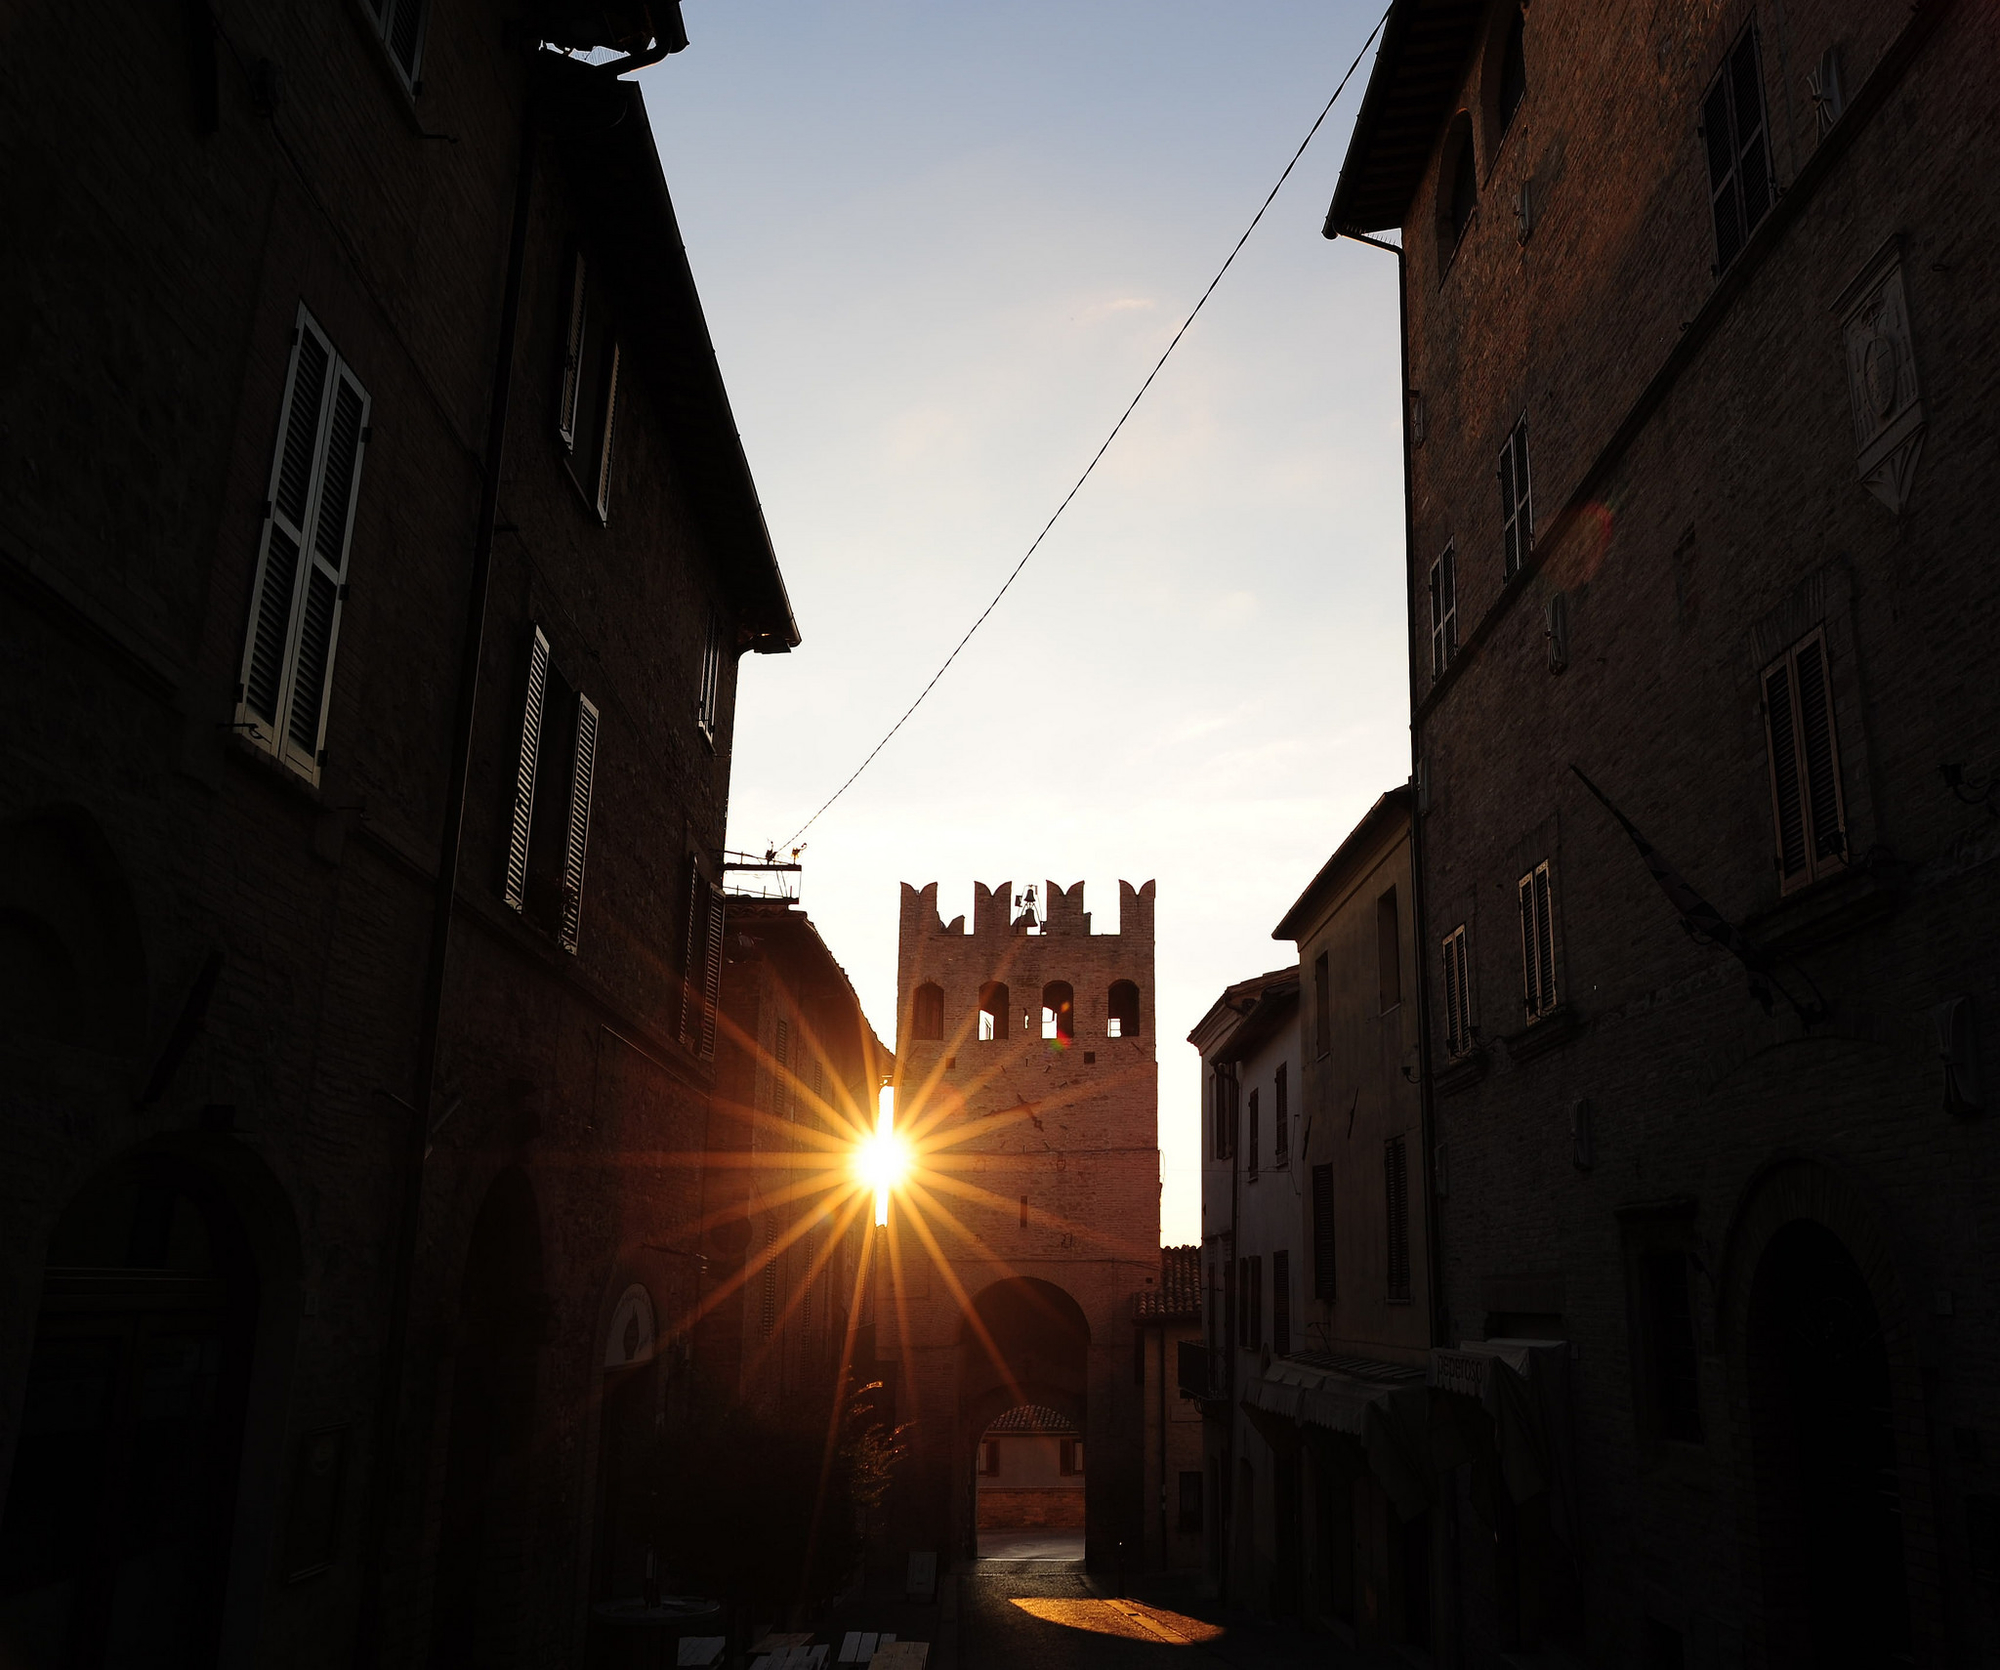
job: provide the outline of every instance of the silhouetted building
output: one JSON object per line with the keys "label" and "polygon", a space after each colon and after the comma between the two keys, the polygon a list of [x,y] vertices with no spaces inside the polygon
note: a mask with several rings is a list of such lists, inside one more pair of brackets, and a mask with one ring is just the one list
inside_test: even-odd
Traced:
{"label": "silhouetted building", "polygon": [[[702,1188],[706,1285],[698,1336],[701,1371],[718,1387],[774,1418],[811,1402],[807,1394],[837,1394],[851,1324],[864,1326],[870,1291],[856,1281],[873,1226],[872,1197],[863,1201],[852,1162],[858,1141],[874,1130],[878,1095],[893,1061],[871,1028],[851,984],[804,911],[787,899],[730,895],[727,904],[716,1094],[708,1126]],[[860,1366],[872,1368],[872,1335]]]}
{"label": "silhouetted building", "polygon": [[697,1295],[699,1182],[721,966],[718,887],[738,655],[797,642],[636,87],[522,39],[667,51],[586,6],[546,25],[495,5],[378,4],[138,11],[83,50],[58,14],[20,20],[0,82],[11,141],[0,521],[6,769],[0,776],[0,1019],[8,1061],[0,1135],[0,1655],[10,1663],[576,1663],[591,1601],[629,1580],[638,1526],[605,1489],[619,1458],[600,1417],[608,1400],[661,1410]]}
{"label": "silhouetted building", "polygon": [[897,1126],[918,1148],[916,1180],[892,1205],[875,1298],[875,1349],[894,1378],[896,1419],[913,1421],[912,1448],[890,1503],[898,1547],[956,1557],[976,1552],[974,1452],[992,1421],[1022,1403],[1054,1409],[1075,1425],[1087,1447],[1086,1558],[1107,1569],[1141,1538],[1141,1389],[1133,1382],[1131,1293],[1159,1270],[1159,1170],[1152,978],[1154,887],[1121,883],[1119,932],[1093,935],[1080,882],[1014,914],[1010,885],[975,887],[973,932],[939,919],[935,884],[902,890],[898,984]]}
{"label": "silhouetted building", "polygon": [[1135,1349],[1134,1382],[1140,1387],[1143,1404],[1142,1454],[1147,1522],[1144,1528],[1143,1563],[1145,1569],[1197,1576],[1205,1570],[1205,1527],[1207,1502],[1201,1404],[1181,1388],[1180,1367],[1183,1350],[1207,1351],[1203,1331],[1200,1246],[1162,1247],[1159,1279],[1134,1295]]}
{"label": "silhouetted building", "polygon": [[1566,1650],[1596,1663],[1710,1667],[1990,1662],[2000,1631],[2000,1384],[1991,1255],[1996,1139],[1976,1048],[1996,1004],[1995,582],[1986,529],[1995,490],[1996,299],[1985,261],[2000,226],[1992,100],[2000,49],[1988,12],[1962,3],[1604,7],[1396,1],[1327,221],[1328,234],[1398,232],[1405,315],[1418,885],[1442,1289],[1434,1373],[1443,1663]]}

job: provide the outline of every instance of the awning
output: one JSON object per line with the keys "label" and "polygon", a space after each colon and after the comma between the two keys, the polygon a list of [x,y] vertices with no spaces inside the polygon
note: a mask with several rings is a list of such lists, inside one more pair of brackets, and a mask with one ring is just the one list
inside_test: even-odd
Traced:
{"label": "awning", "polygon": [[1263,1375],[1246,1386],[1242,1399],[1248,1408],[1358,1439],[1370,1469],[1406,1520],[1423,1511],[1431,1502],[1429,1454],[1429,1394],[1427,1369],[1371,1359],[1309,1355],[1275,1358]]}
{"label": "awning", "polygon": [[1514,1502],[1523,1502],[1543,1491],[1549,1492],[1555,1528],[1567,1540],[1574,1540],[1573,1462],[1570,1435],[1568,1372],[1569,1345],[1562,1341],[1499,1339],[1461,1342],[1458,1347],[1433,1349],[1429,1379],[1434,1389],[1476,1401],[1490,1419],[1501,1475]]}

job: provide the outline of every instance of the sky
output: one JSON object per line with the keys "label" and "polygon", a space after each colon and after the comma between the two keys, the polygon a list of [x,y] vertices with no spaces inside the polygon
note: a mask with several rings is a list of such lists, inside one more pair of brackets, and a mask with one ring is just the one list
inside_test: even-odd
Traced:
{"label": "sky", "polygon": [[[988,601],[1067,492],[1265,197],[1380,14],[1340,0],[1251,0],[1238,6],[1025,0],[1005,8],[932,0],[685,0],[690,47],[640,78],[723,373],[804,640],[790,656],[744,658],[736,712],[729,845],[751,851],[787,841],[894,723]],[[1097,932],[1117,929],[1118,880],[1157,881],[1156,990],[1165,1243],[1199,1239],[1199,1059],[1185,1038],[1226,984],[1294,961],[1270,931],[1357,818],[1409,772],[1395,265],[1390,255],[1319,233],[1369,66],[1364,63],[1254,236],[1123,432],[999,607],[899,735],[807,834],[801,897],[886,1043],[893,1043],[899,882],[938,882],[941,915],[971,914],[973,883],[1085,883]]]}

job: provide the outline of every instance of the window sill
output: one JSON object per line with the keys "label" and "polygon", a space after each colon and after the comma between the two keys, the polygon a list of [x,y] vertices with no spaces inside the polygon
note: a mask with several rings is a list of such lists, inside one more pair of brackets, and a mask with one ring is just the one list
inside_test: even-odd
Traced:
{"label": "window sill", "polygon": [[1504,1039],[1510,1059],[1518,1064],[1532,1060],[1567,1043],[1583,1029],[1583,1020],[1569,1004],[1560,1003],[1551,1010],[1529,1023],[1523,1030]]}
{"label": "window sill", "polygon": [[1482,1048],[1458,1058],[1449,1066],[1433,1074],[1433,1088],[1438,1095],[1452,1095],[1471,1087],[1485,1078],[1490,1068],[1489,1058]]}
{"label": "window sill", "polygon": [[1797,890],[1743,922],[1744,931],[1761,949],[1788,958],[1821,949],[1885,920],[1904,903],[1905,888],[1879,873],[1886,865],[1873,870],[1859,867],[1842,870]]}
{"label": "window sill", "polygon": [[317,809],[325,810],[325,800],[319,784],[276,755],[258,745],[240,731],[230,727],[225,730],[225,748],[230,756],[275,784],[294,793]]}

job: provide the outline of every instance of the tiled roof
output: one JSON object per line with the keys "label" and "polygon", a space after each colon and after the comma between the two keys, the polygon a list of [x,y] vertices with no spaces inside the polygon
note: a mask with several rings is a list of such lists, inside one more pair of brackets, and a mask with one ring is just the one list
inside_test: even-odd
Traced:
{"label": "tiled roof", "polygon": [[1058,1411],[1039,1405],[1021,1405],[1009,1411],[987,1427],[988,1434],[1036,1434],[1075,1437],[1080,1435],[1074,1422]]}
{"label": "tiled roof", "polygon": [[1161,1248],[1161,1273],[1158,1283],[1133,1295],[1134,1318],[1140,1322],[1199,1321],[1201,1314],[1200,1248],[1191,1246]]}

